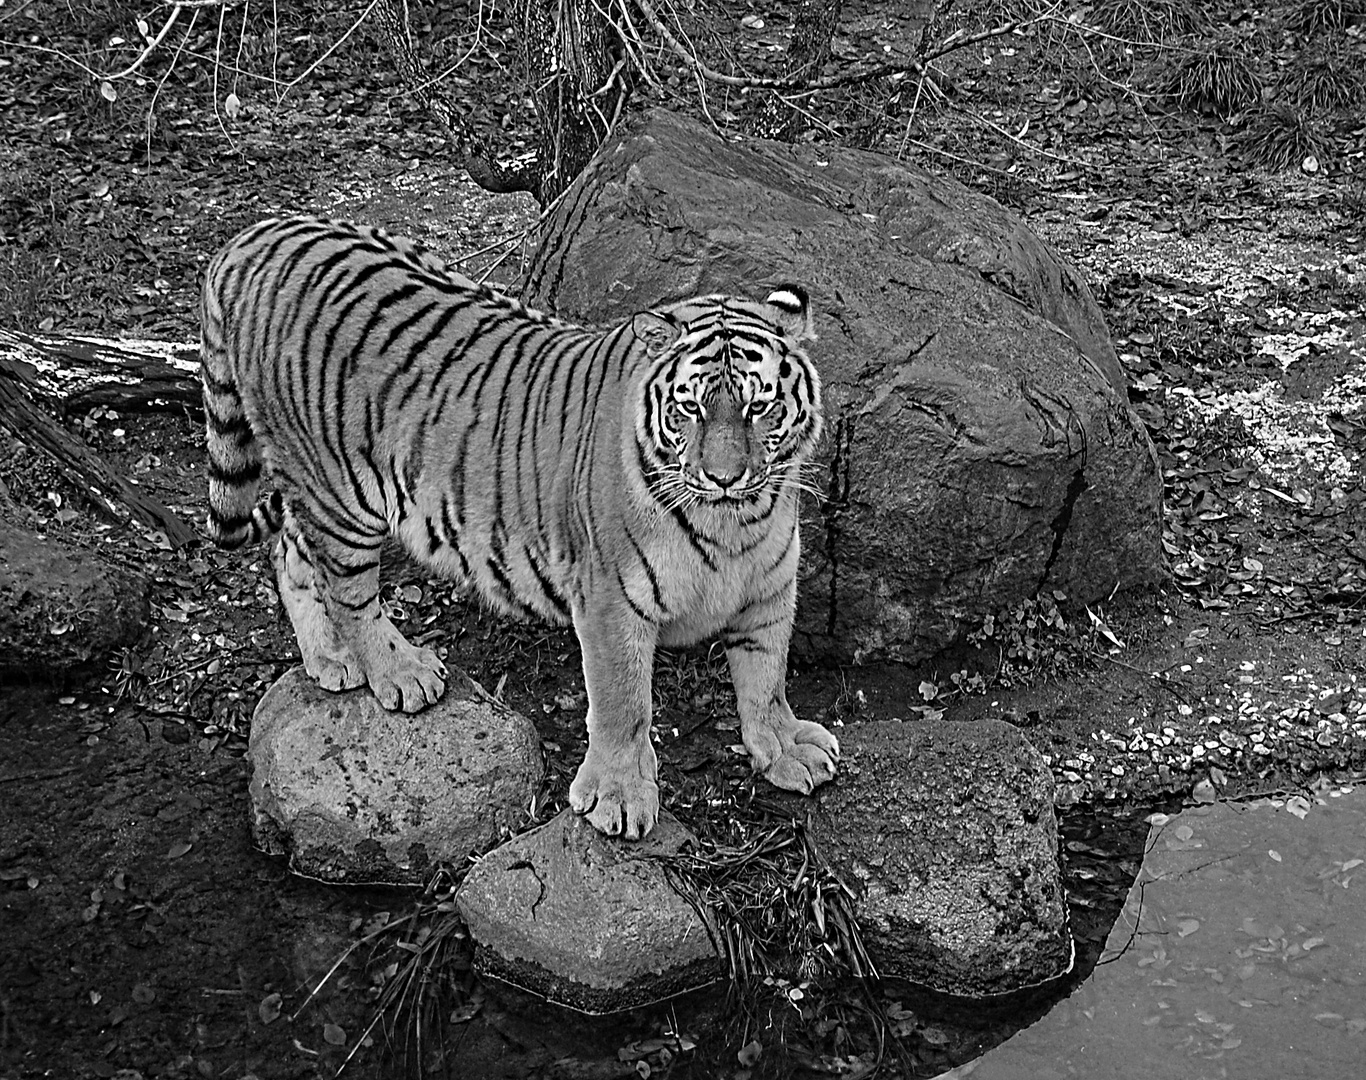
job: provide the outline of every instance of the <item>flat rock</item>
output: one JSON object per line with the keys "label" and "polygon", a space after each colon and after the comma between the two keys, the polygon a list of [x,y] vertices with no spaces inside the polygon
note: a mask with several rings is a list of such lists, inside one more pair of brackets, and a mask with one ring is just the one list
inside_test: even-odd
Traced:
{"label": "flat rock", "polygon": [[601,835],[582,818],[567,809],[544,826],[516,837],[483,857],[470,871],[455,899],[476,946],[476,969],[582,1012],[600,1014],[632,1008],[682,993],[717,980],[723,971],[707,927],[692,906],[668,884],[660,859],[680,851],[693,838],[670,813],[662,810],[656,828],[644,841],[628,842]]}
{"label": "flat rock", "polygon": [[288,853],[293,871],[329,882],[420,884],[434,862],[460,862],[520,826],[542,778],[543,765],[538,736],[529,720],[495,703],[454,673],[442,700],[415,715],[385,711],[366,689],[337,694],[323,690],[298,667],[282,676],[261,699],[254,713],[250,738],[252,829],[257,843],[269,853]]}
{"label": "flat rock", "polygon": [[1366,789],[1327,791],[1311,799],[1195,807],[1152,827],[1148,854],[1097,966],[1078,990],[1034,1025],[953,1074],[980,1080],[1060,1080],[1072,1077],[1103,1077],[1107,1080],[1315,1080],[1361,1076],[1366,1059],[1366,903]]}
{"label": "flat rock", "polygon": [[797,646],[810,652],[916,661],[935,654],[992,612],[1049,588],[1084,603],[1162,575],[1160,470],[1149,437],[1128,404],[1126,382],[1097,305],[1082,277],[996,202],[953,181],[871,152],[753,140],[730,142],[690,120],[656,109],[607,142],[557,206],[522,283],[521,298],[579,322],[613,324],[665,299],[710,292],[761,293],[779,283],[797,282],[810,290],[820,339],[811,349],[825,386],[828,437],[818,453],[826,498],[806,507]]}
{"label": "flat rock", "polygon": [[118,648],[134,645],[145,634],[149,613],[147,580],[83,551],[66,548],[57,541],[10,523],[0,523],[0,674],[58,673],[101,662]]}
{"label": "flat rock", "polygon": [[992,719],[969,722],[874,722],[849,725],[840,730],[842,756],[839,776],[821,791],[809,828],[812,839],[845,882],[857,891],[855,910],[869,956],[882,976],[901,978],[958,996],[983,997],[1012,992],[1054,978],[1071,968],[1072,944],[1058,859],[1058,831],[1052,802],[1053,776],[1039,753],[1012,726]]}

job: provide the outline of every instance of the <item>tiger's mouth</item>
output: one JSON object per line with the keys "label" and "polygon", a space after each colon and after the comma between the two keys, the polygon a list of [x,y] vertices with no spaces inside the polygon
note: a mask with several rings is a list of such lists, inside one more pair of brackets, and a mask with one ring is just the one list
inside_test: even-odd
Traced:
{"label": "tiger's mouth", "polygon": [[769,470],[765,469],[753,475],[747,475],[733,484],[722,485],[696,477],[689,477],[686,482],[688,489],[703,502],[715,506],[737,508],[757,503],[771,486]]}

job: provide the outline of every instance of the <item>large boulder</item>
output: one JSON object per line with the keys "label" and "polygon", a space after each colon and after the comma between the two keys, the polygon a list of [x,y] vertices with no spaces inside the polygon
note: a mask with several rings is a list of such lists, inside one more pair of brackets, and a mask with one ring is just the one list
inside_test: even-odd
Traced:
{"label": "large boulder", "polygon": [[55,674],[101,662],[118,648],[134,645],[145,634],[149,612],[147,581],[86,552],[68,549],[57,541],[16,525],[0,522],[0,676],[37,673]]}
{"label": "large boulder", "polygon": [[442,699],[415,716],[384,710],[367,688],[339,694],[322,690],[299,666],[286,673],[263,696],[254,713],[250,737],[252,828],[257,844],[270,853],[289,854],[292,870],[320,880],[354,883],[421,884],[434,862],[461,863],[471,852],[487,848],[522,824],[544,773],[539,738],[530,720],[496,703],[471,684],[453,676]]}
{"label": "large boulder", "polygon": [[752,140],[729,142],[693,121],[655,110],[605,145],[557,207],[523,281],[522,299],[576,321],[610,324],[666,299],[707,292],[759,293],[783,281],[804,284],[812,294],[820,339],[812,349],[825,384],[829,435],[821,452],[827,496],[806,511],[798,645],[848,655],[914,660],[935,654],[989,612],[1048,588],[1083,603],[1160,574],[1161,475],[1150,440],[1128,405],[1125,381],[1100,312],[1083,279],[998,203],[951,180],[874,153]]}
{"label": "large boulder", "polygon": [[983,997],[1013,992],[1051,979],[1071,969],[1073,951],[1058,857],[1058,830],[1052,801],[1053,777],[1041,756],[1013,727],[997,720],[968,722],[873,722],[846,726],[841,731],[842,762],[837,781],[821,789],[809,835],[837,873],[856,892],[855,911],[869,957],[882,976],[901,978],[958,996]]}
{"label": "large boulder", "polygon": [[581,817],[567,809],[545,825],[517,837],[484,856],[469,872],[455,899],[476,946],[476,969],[579,1011],[598,1014],[623,1010],[660,1000],[715,981],[723,972],[707,926],[691,905],[669,885],[662,860],[680,852],[692,836],[668,811],[662,811],[655,829],[643,840],[633,843],[601,835]]}

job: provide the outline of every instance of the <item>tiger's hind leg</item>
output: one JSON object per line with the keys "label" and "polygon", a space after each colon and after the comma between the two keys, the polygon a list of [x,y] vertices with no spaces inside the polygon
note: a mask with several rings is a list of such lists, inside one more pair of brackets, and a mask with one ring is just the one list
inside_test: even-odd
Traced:
{"label": "tiger's hind leg", "polygon": [[307,545],[291,515],[287,514],[274,548],[274,560],[280,597],[293,627],[306,673],[327,690],[340,691],[365,685],[365,675],[359,660],[344,647],[320,597],[317,578]]}
{"label": "tiger's hind leg", "polygon": [[743,743],[749,753],[753,767],[777,787],[806,794],[834,777],[840,752],[837,739],[822,725],[796,718],[786,700],[785,683],[788,650],[795,609],[796,577],[778,595],[749,603],[732,620],[722,636],[736,693]]}
{"label": "tiger's hind leg", "polygon": [[[446,687],[447,668],[432,650],[411,645],[383,612],[379,600],[379,553],[382,536],[356,537],[355,543],[345,543],[330,534],[320,533],[312,541],[315,586],[338,649],[330,654],[335,663],[318,682],[327,689],[344,689],[367,682],[383,708],[414,713],[440,699]],[[328,685],[335,678],[339,685]]]}

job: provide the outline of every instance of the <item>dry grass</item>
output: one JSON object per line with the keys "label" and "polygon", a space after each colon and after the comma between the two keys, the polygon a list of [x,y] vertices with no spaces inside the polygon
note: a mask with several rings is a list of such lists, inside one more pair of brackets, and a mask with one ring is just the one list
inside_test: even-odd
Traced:
{"label": "dry grass", "polygon": [[1225,117],[1241,112],[1260,101],[1262,84],[1255,58],[1246,42],[1232,35],[1225,35],[1213,40],[1186,40],[1184,47],[1173,53],[1157,74],[1156,90],[1180,106]]}
{"label": "dry grass", "polygon": [[1311,157],[1322,163],[1331,150],[1331,140],[1313,118],[1291,105],[1277,102],[1262,108],[1253,115],[1247,128],[1238,139],[1238,147],[1244,158],[1260,166],[1274,170],[1283,170],[1300,166]]}

